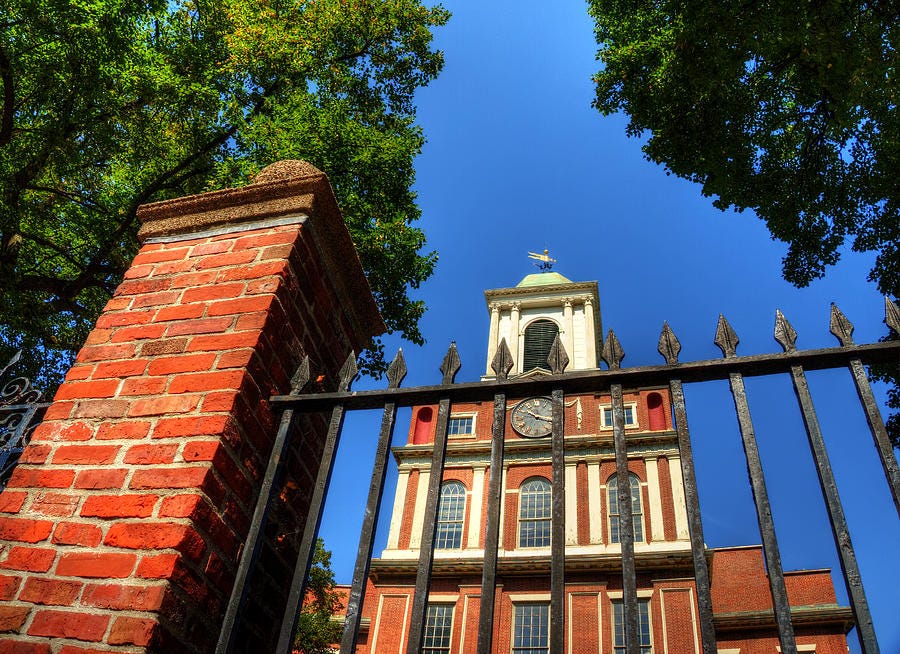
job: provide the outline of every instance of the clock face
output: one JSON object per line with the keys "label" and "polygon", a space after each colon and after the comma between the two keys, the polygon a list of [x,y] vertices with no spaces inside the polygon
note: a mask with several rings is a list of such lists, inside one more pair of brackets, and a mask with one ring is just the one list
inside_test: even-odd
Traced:
{"label": "clock face", "polygon": [[545,397],[532,397],[521,401],[513,410],[511,416],[511,424],[515,431],[526,438],[537,438],[549,435],[552,430],[552,401]]}

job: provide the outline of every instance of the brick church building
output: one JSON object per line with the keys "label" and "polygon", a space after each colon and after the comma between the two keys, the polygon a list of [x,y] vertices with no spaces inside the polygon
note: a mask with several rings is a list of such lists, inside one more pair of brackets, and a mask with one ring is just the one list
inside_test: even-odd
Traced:
{"label": "brick church building", "polygon": [[[684,488],[668,387],[627,389],[624,396],[638,594],[641,654],[698,654],[701,650]],[[611,408],[608,394],[579,394],[565,397],[565,652],[614,654],[624,652],[621,557]],[[551,453],[548,397],[509,399],[506,429],[493,642],[493,651],[532,654],[549,652]],[[475,651],[484,549],[490,452],[492,403],[455,404],[448,425],[448,447],[438,506],[433,573],[426,610],[424,652],[450,654]],[[396,654],[406,651],[438,406],[413,407],[406,445],[394,448],[399,474],[386,549],[372,561],[363,608],[363,625],[358,652]],[[490,317],[486,379],[492,378],[491,360],[504,337],[515,361],[509,377],[547,374],[547,355],[557,333],[571,360],[566,372],[597,369],[601,328],[597,282],[573,282],[558,273],[547,271],[526,276],[516,287],[485,291]],[[780,651],[761,545],[707,549],[718,652],[722,654],[771,654]],[[799,653],[845,654],[853,615],[848,607],[838,606],[829,570],[804,570],[785,574]]]}

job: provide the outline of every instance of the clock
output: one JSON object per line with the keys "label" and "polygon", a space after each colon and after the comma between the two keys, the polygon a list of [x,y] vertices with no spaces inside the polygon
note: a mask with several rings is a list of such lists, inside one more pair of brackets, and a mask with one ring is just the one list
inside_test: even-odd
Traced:
{"label": "clock", "polygon": [[549,435],[552,430],[552,402],[550,398],[544,397],[533,397],[522,400],[511,412],[511,423],[514,430],[523,437],[530,438],[539,438]]}

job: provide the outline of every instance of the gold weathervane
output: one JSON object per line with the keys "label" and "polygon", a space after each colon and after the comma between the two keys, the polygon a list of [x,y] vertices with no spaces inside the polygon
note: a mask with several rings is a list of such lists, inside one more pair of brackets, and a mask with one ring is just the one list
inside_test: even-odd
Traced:
{"label": "gold weathervane", "polygon": [[549,250],[545,249],[542,254],[532,252],[528,252],[528,257],[539,262],[534,264],[542,271],[549,271],[557,261],[549,256]]}

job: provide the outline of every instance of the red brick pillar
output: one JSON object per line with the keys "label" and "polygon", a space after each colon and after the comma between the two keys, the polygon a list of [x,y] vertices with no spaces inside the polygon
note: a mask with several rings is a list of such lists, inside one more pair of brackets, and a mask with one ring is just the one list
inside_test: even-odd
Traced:
{"label": "red brick pillar", "polygon": [[[350,350],[358,350],[384,328],[325,175],[304,162],[282,162],[266,168],[253,185],[148,205],[140,209],[142,248],[80,352],[0,500],[0,653],[207,652],[213,649],[258,488],[271,447],[276,419],[266,402],[271,393],[286,393],[290,376],[304,354],[318,371],[333,379]],[[300,497],[315,466],[316,422],[303,433],[307,455],[293,470]]]}

